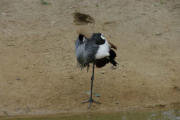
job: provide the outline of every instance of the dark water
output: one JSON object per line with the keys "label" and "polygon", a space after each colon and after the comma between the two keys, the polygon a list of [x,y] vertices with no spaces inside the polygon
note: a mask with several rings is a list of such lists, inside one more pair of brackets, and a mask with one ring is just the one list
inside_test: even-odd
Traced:
{"label": "dark water", "polygon": [[0,118],[0,120],[180,120],[180,110],[167,110],[169,111],[165,111],[147,112],[130,112],[112,113],[103,114],[101,113],[89,113],[77,115],[71,115],[73,116],[67,115],[57,115],[53,116],[39,117],[24,117],[14,118],[10,117],[4,118]]}

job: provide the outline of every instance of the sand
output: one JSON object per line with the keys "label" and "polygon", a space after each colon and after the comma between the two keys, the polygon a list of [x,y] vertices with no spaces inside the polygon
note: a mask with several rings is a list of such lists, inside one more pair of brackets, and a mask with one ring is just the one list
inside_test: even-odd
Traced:
{"label": "sand", "polygon": [[[17,115],[33,115],[46,114],[63,113],[100,112],[148,109],[173,109],[180,108],[180,14],[180,1],[178,0],[81,0],[0,0],[0,83],[0,116]],[[115,70],[110,64],[101,69],[95,69],[95,75],[94,88],[93,92],[99,94],[99,97],[94,96],[94,99],[102,103],[99,105],[93,104],[91,110],[87,109],[88,104],[81,104],[82,100],[87,100],[89,95],[87,93],[90,88],[91,67],[89,72],[86,72],[86,69],[82,70],[77,66],[75,55],[75,47],[74,42],[77,37],[77,30],[82,29],[89,32],[102,32],[108,40],[117,45],[117,60],[119,64]],[[78,22],[74,20],[74,12],[79,12],[89,15],[93,20],[88,23]]]}

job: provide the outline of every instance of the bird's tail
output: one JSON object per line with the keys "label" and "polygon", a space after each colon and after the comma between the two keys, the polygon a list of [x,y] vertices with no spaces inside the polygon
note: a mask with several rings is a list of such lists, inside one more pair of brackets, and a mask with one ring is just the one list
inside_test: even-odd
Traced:
{"label": "bird's tail", "polygon": [[116,54],[114,50],[110,49],[110,51],[109,62],[115,66],[117,66],[118,63],[115,61]]}

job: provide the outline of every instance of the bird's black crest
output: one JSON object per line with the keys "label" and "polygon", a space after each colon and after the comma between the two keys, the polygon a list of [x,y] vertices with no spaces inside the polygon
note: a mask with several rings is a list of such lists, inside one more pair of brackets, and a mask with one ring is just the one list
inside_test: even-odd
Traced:
{"label": "bird's black crest", "polygon": [[90,38],[96,41],[94,42],[98,45],[101,45],[105,43],[105,40],[101,38],[101,35],[103,34],[99,33],[93,33],[92,37]]}
{"label": "bird's black crest", "polygon": [[82,41],[83,41],[84,35],[83,34],[79,34],[79,40]]}

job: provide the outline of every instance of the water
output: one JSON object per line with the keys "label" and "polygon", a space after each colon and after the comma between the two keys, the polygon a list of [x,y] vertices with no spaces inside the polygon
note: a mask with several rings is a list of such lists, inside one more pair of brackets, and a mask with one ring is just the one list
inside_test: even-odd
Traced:
{"label": "water", "polygon": [[0,118],[0,120],[180,120],[180,110],[169,110],[167,111],[146,112],[130,112],[112,113],[89,113],[77,115],[58,115],[42,117],[23,117],[11,118],[13,117]]}

